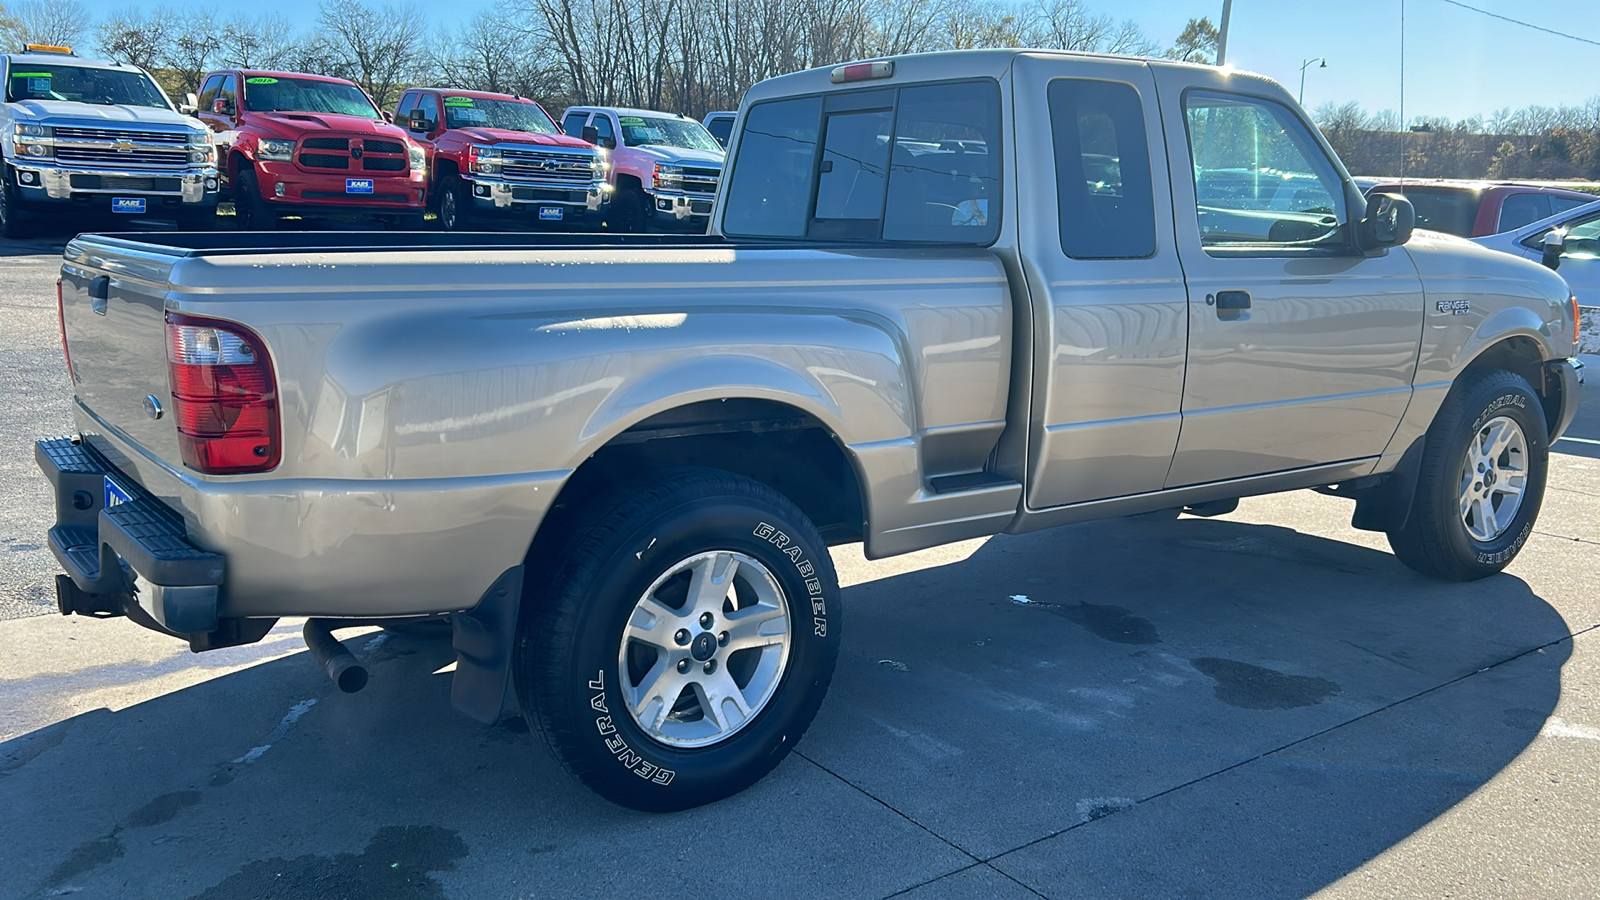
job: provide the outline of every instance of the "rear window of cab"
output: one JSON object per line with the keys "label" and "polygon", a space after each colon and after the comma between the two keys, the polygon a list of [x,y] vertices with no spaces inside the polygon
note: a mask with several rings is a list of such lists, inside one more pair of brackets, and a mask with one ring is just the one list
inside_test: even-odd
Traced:
{"label": "rear window of cab", "polygon": [[722,232],[739,237],[879,242],[932,242],[988,246],[998,237],[1001,199],[999,84],[986,80],[894,87],[874,87],[765,102],[750,107],[723,205]]}

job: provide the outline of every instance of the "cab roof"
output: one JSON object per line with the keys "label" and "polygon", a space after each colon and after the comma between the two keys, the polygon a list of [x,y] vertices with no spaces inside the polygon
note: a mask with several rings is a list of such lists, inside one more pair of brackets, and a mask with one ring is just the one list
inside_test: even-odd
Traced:
{"label": "cab roof", "polygon": [[144,71],[135,65],[84,58],[73,54],[49,52],[20,52],[5,55],[11,65],[70,66],[85,68],[130,71]]}
{"label": "cab roof", "polygon": [[484,99],[497,99],[518,102],[523,102],[538,105],[536,101],[530,98],[511,94],[495,92],[424,86],[419,85],[405,90],[427,91],[454,96],[461,96]]}
{"label": "cab roof", "polygon": [[354,82],[342,78],[306,73],[269,70],[240,69],[222,69],[208,74],[206,78],[213,74],[229,74],[237,72],[242,78],[263,77],[289,78],[354,85]]}
{"label": "cab roof", "polygon": [[567,108],[569,113],[575,110],[588,111],[605,111],[614,113],[620,116],[658,117],[685,119],[689,121],[697,121],[677,113],[653,110],[615,106],[593,105],[575,105]]}

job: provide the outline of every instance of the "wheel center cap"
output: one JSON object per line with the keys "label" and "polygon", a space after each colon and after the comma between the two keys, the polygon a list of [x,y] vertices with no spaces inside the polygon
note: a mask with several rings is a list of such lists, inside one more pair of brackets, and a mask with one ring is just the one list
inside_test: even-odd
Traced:
{"label": "wheel center cap", "polygon": [[708,632],[703,632],[692,640],[690,649],[692,657],[697,661],[704,662],[708,660],[715,654],[717,643],[715,636]]}

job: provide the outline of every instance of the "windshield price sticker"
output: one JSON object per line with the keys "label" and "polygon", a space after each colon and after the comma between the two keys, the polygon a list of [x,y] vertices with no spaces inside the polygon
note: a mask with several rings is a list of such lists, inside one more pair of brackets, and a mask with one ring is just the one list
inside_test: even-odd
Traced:
{"label": "windshield price sticker", "polygon": [[257,85],[273,84],[277,83],[278,79],[270,77],[253,77],[245,80],[245,84],[259,84]]}
{"label": "windshield price sticker", "polygon": [[627,116],[623,116],[618,119],[623,126],[630,126],[641,127],[645,125],[645,121],[642,117]]}
{"label": "windshield price sticker", "polygon": [[40,78],[49,79],[53,77],[52,73],[44,72],[14,72],[10,74],[12,78]]}
{"label": "windshield price sticker", "polygon": [[447,96],[444,100],[445,106],[459,106],[470,107],[474,106],[474,101],[471,97],[451,96]]}

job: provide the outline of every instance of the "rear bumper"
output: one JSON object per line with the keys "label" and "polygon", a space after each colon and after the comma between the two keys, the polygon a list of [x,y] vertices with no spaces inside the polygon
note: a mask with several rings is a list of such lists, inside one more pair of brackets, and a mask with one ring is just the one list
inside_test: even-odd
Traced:
{"label": "rear bumper", "polygon": [[[183,518],[119,471],[85,443],[67,437],[36,441],[34,459],[54,489],[57,524],[49,530],[49,547],[73,583],[82,592],[96,596],[106,610],[123,611],[133,603],[164,629],[179,634],[211,633],[218,628],[220,592],[227,572],[223,556],[194,547],[187,539]],[[128,500],[108,505],[117,491]]]}
{"label": "rear bumper", "polygon": [[1584,380],[1582,372],[1584,366],[1582,362],[1575,359],[1548,361],[1545,365],[1547,383],[1553,382],[1559,385],[1560,395],[1560,411],[1551,423],[1550,441],[1553,442],[1562,436],[1573,420],[1577,411],[1581,396],[1581,386]]}

